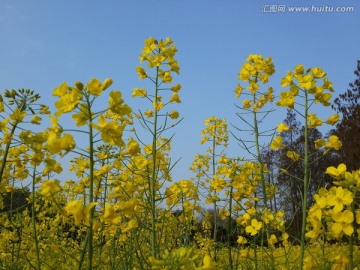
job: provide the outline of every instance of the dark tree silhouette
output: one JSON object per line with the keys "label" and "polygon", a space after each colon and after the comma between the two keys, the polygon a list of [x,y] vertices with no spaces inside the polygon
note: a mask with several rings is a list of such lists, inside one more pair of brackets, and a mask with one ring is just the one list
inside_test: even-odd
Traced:
{"label": "dark tree silhouette", "polygon": [[354,72],[356,78],[353,82],[349,83],[350,88],[346,92],[339,95],[334,101],[332,108],[343,117],[337,124],[334,129],[330,131],[330,134],[338,136],[342,142],[342,147],[338,153],[337,158],[338,163],[345,163],[349,171],[360,169],[360,105],[358,102],[360,99],[360,60],[357,61],[357,68]]}
{"label": "dark tree silhouette", "polygon": [[[294,151],[304,157],[304,145],[305,141],[304,134],[304,128],[296,118],[296,114],[292,110],[288,110],[287,117],[283,122],[290,127],[290,130],[282,132],[281,134],[285,148],[277,151],[269,150],[263,151],[263,156],[269,169],[271,178],[276,178],[273,181],[277,183],[279,190],[276,200],[277,204],[285,211],[287,230],[296,240],[300,237],[302,218],[301,208],[303,193],[304,165],[302,160],[294,161],[287,157],[288,150]],[[310,205],[313,199],[313,195],[317,192],[319,188],[327,184],[331,183],[331,178],[324,173],[327,167],[331,165],[331,154],[323,156],[323,152],[315,148],[315,144],[311,142],[309,151],[310,161],[310,179],[308,195]],[[315,128],[309,129],[309,141],[313,142],[318,139],[323,138],[321,132]],[[280,169],[286,169],[285,173]]]}

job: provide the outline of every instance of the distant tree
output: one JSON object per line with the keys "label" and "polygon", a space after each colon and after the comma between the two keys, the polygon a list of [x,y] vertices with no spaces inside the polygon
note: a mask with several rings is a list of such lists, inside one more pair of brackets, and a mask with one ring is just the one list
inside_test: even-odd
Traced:
{"label": "distant tree", "polygon": [[334,101],[332,107],[336,112],[342,116],[340,121],[330,132],[331,135],[335,135],[339,137],[343,144],[337,156],[337,162],[346,164],[349,171],[360,169],[360,105],[358,102],[360,99],[360,59],[357,62],[357,68],[354,72],[356,78],[353,82],[349,83],[350,88],[346,92],[339,95]]}
{"label": "distant tree", "polygon": [[28,188],[19,188],[21,189],[16,189],[12,192],[7,192],[3,198],[3,204],[4,208],[0,210],[0,213],[7,213],[8,215],[12,215],[18,213],[20,213],[27,209],[30,211],[31,204],[30,206],[28,199],[30,195],[30,192]]}
{"label": "distant tree", "polygon": [[[269,177],[278,184],[279,190],[276,200],[276,208],[281,207],[285,212],[285,216],[287,223],[287,230],[295,239],[300,237],[302,217],[301,206],[303,194],[303,189],[304,167],[302,160],[294,161],[287,157],[287,151],[293,151],[304,157],[304,128],[296,118],[296,114],[292,110],[288,110],[286,119],[283,122],[290,127],[290,130],[281,133],[285,147],[277,152],[270,149],[263,152],[263,156],[269,170]],[[310,161],[310,178],[308,198],[310,204],[313,199],[313,196],[319,188],[331,182],[331,179],[324,173],[331,162],[331,155],[325,155],[324,157],[322,152],[315,148],[315,144],[311,144],[309,149]],[[318,139],[323,138],[321,133],[318,129],[314,128],[309,130],[309,140],[313,142]],[[285,173],[279,169],[286,169]]]}

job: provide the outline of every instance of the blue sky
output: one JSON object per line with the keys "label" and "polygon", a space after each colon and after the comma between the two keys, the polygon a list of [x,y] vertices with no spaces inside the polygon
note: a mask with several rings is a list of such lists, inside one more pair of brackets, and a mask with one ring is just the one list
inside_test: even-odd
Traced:
{"label": "blue sky", "polygon": [[[187,170],[195,154],[204,151],[199,142],[204,120],[213,115],[227,119],[229,123],[240,126],[235,114],[235,100],[233,91],[238,81],[237,76],[239,69],[249,54],[261,54],[272,57],[277,71],[269,83],[278,93],[281,89],[279,83],[282,76],[296,65],[301,63],[308,67],[321,66],[328,74],[329,80],[333,82],[337,94],[344,92],[355,77],[353,72],[360,57],[360,6],[359,1],[343,0],[316,1],[312,0],[250,0],[158,0],[96,1],[92,0],[36,1],[8,1],[0,0],[0,91],[7,89],[30,88],[41,94],[43,102],[52,105],[56,99],[50,95],[53,89],[65,80],[70,84],[78,80],[85,82],[94,77],[102,79],[109,77],[114,80],[113,89],[122,90],[125,99],[136,112],[139,108],[138,99],[131,99],[132,87],[142,87],[143,82],[138,80],[135,69],[138,64],[138,56],[143,46],[143,40],[151,36],[160,39],[168,36],[173,39],[179,51],[177,57],[182,70],[175,81],[182,84],[181,97],[182,103],[176,107],[185,118],[175,131],[172,154],[174,159],[183,157],[174,172],[175,180],[191,176]],[[312,12],[261,12],[265,5],[306,6],[345,6],[354,7],[354,11],[341,13]],[[285,117],[287,111],[279,109],[268,122],[275,125]],[[229,151],[231,155],[244,156],[242,150],[234,143]]]}

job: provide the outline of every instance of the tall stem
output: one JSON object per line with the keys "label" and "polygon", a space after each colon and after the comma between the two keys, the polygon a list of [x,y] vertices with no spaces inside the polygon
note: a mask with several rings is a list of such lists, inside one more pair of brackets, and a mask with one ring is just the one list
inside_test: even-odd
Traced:
{"label": "tall stem", "polygon": [[152,256],[156,258],[158,255],[156,243],[156,205],[155,203],[156,199],[155,188],[156,190],[157,170],[156,166],[157,158],[157,129],[158,113],[157,109],[158,103],[158,83],[159,67],[156,68],[155,90],[154,103],[155,103],[154,116],[153,132],[152,133],[153,136],[152,141],[152,174],[150,180],[150,193],[151,215],[151,238]]}
{"label": "tall stem", "polygon": [[[0,185],[2,181],[3,180],[3,176],[7,160],[7,158],[9,151],[12,140],[10,139],[9,141],[6,145],[0,169]],[[17,122],[15,123],[14,123],[10,132],[10,137],[11,139],[14,134],[17,127],[18,122]]]}
{"label": "tall stem", "polygon": [[[217,256],[217,251],[216,242],[218,225],[217,222],[217,205],[216,201],[214,201],[213,208],[214,214],[213,212],[214,226],[213,238],[214,244],[214,259],[216,262]],[[212,176],[214,177],[216,173],[216,152],[215,154],[216,148],[216,122],[215,124],[214,135],[213,139],[212,150]],[[216,191],[214,191],[214,196],[216,195]]]}
{"label": "tall stem", "polygon": [[233,261],[231,245],[231,238],[233,233],[232,230],[232,204],[233,196],[232,198],[233,188],[233,184],[231,179],[230,188],[229,203],[229,207],[228,226],[227,231],[228,251],[228,255],[230,270],[232,270],[234,269],[233,265]]}
{"label": "tall stem", "polygon": [[305,237],[306,227],[307,205],[307,199],[309,180],[309,146],[308,135],[309,131],[308,122],[308,93],[306,89],[304,92],[305,101],[304,126],[304,178],[303,183],[304,181],[302,208],[302,215],[301,238],[301,247],[300,254],[299,269],[302,269],[304,257],[305,249]]}
{"label": "tall stem", "polygon": [[[94,149],[93,132],[92,123],[93,121],[91,109],[91,104],[87,98],[88,107],[89,125],[89,161],[90,165],[89,172],[89,204],[93,202],[94,200]],[[87,242],[88,253],[87,268],[88,270],[92,270],[93,268],[93,220],[95,208],[93,206],[90,211],[89,224],[89,226],[87,230]]]}
{"label": "tall stem", "polygon": [[32,219],[32,223],[34,239],[36,255],[36,269],[39,270],[41,269],[40,258],[40,253],[38,241],[37,237],[36,222],[35,200],[35,178],[36,166],[34,166],[34,169],[32,179]]}
{"label": "tall stem", "polygon": [[[267,208],[267,195],[265,179],[264,172],[264,167],[263,162],[261,156],[260,144],[259,137],[260,137],[258,124],[257,117],[257,113],[254,108],[253,112],[254,130],[255,143],[256,151],[256,157],[258,164],[260,167],[260,177],[262,193],[263,199],[262,197],[264,210]],[[262,233],[261,240],[261,253],[260,262],[261,266],[263,266],[264,250],[263,251],[264,243],[264,234]],[[263,227],[262,231],[263,233],[265,231],[267,239],[269,239],[270,235],[270,231],[269,226],[265,224]],[[253,94],[253,102],[255,105],[256,101],[256,94]]]}

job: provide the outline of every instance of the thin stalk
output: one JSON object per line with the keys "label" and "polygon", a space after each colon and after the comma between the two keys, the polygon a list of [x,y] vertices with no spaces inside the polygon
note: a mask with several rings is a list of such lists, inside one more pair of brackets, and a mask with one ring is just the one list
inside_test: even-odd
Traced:
{"label": "thin stalk", "polygon": [[[354,234],[351,234],[349,237],[349,269],[354,269],[354,247],[353,249],[354,241]],[[355,206],[354,201],[351,205],[351,210],[353,214],[354,218],[356,215]],[[356,225],[356,220],[355,217],[352,225],[353,225],[354,228]]]}
{"label": "thin stalk", "polygon": [[32,178],[32,226],[34,237],[35,248],[36,254],[36,269],[39,270],[41,269],[40,257],[39,242],[38,244],[36,225],[36,220],[35,201],[36,197],[35,196],[35,178],[36,166],[34,166],[34,168]]}
{"label": "thin stalk", "polygon": [[[213,206],[214,206],[213,211],[214,211],[213,215],[214,221],[214,230],[213,234],[214,248],[214,259],[216,262],[217,258],[217,247],[216,243],[217,231],[217,205],[216,201],[214,201]],[[213,139],[212,150],[212,177],[213,175],[213,178],[216,173],[216,152],[215,154],[216,146],[216,132],[217,128],[216,127],[216,122],[215,124],[214,135]],[[214,195],[216,195],[216,191],[214,191]]]}
{"label": "thin stalk", "polygon": [[[256,158],[258,163],[260,167],[260,176],[261,186],[263,198],[263,206],[265,210],[267,207],[267,195],[265,179],[264,172],[264,167],[263,162],[261,156],[260,144],[259,139],[260,136],[258,124],[257,113],[254,109],[253,111],[254,131],[254,135],[256,151]],[[263,266],[264,248],[264,236],[262,232],[261,239],[261,251],[260,262],[261,266]],[[262,231],[266,230],[265,231],[267,239],[269,239],[270,235],[270,231],[269,227],[265,224]],[[253,94],[253,102],[255,103],[256,102],[255,95],[257,94]],[[274,270],[274,263],[272,259],[272,267]],[[272,254],[272,249],[271,252]]]}
{"label": "thin stalk", "polygon": [[[7,160],[8,154],[12,140],[9,140],[9,141],[6,145],[0,169],[0,184],[1,184],[3,177],[4,172]],[[18,122],[16,122],[12,127],[12,128],[10,132],[10,139],[13,136],[17,127]]]}
{"label": "thin stalk", "polygon": [[152,256],[156,258],[158,257],[156,242],[156,204],[155,206],[156,199],[155,192],[157,173],[156,163],[157,159],[157,139],[158,113],[157,109],[159,85],[158,84],[159,67],[156,68],[155,90],[154,103],[155,101],[154,118],[153,129],[152,136],[153,134],[152,141],[152,174],[150,180],[150,204],[151,210],[150,208],[151,214],[151,248]]}
{"label": "thin stalk", "polygon": [[232,195],[233,191],[233,187],[232,180],[230,186],[229,204],[229,208],[228,225],[227,231],[228,251],[228,258],[229,262],[230,270],[233,270],[234,269],[233,264],[233,260],[231,246],[232,227],[232,214],[231,216],[232,210],[232,199],[233,201]]}
{"label": "thin stalk", "polygon": [[[90,165],[89,172],[89,204],[93,202],[94,200],[94,193],[93,195],[94,189],[94,143],[92,123],[93,120],[91,110],[91,105],[87,97],[88,106],[89,124],[89,161]],[[89,226],[87,230],[88,240],[87,244],[88,251],[87,264],[87,268],[88,270],[92,270],[93,268],[93,220],[95,208],[93,207],[90,211]]]}
{"label": "thin stalk", "polygon": [[304,257],[305,249],[305,237],[306,227],[307,205],[307,197],[309,181],[309,141],[308,137],[309,133],[308,120],[308,93],[305,89],[305,97],[304,95],[305,100],[304,109],[305,107],[304,118],[304,153],[304,181],[303,179],[304,185],[303,193],[302,210],[302,215],[301,238],[301,245],[299,265],[299,269],[302,269]]}

